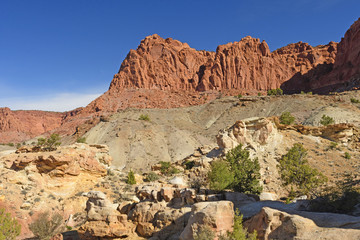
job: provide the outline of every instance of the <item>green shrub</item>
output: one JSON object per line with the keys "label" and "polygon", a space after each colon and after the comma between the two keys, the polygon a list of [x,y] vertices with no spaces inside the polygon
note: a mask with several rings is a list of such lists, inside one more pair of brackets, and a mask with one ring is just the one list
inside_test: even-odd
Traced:
{"label": "green shrub", "polygon": [[308,164],[307,159],[307,151],[300,143],[296,143],[288,152],[287,154],[283,155],[280,161],[278,166],[280,171],[281,178],[285,186],[289,185],[292,186],[296,186],[300,194],[308,194],[312,190],[318,187],[323,183],[327,181],[326,177],[315,169],[311,168]]}
{"label": "green shrub", "polygon": [[344,158],[347,159],[351,159],[351,156],[349,152],[345,152],[344,154]]}
{"label": "green shrub", "polygon": [[160,172],[164,175],[170,176],[174,174],[176,174],[180,172],[180,170],[172,166],[170,162],[161,161],[159,162],[161,166],[160,168]]}
{"label": "green shrub", "polygon": [[8,143],[7,145],[11,147],[14,147],[15,146],[14,143]]}
{"label": "green shrub", "polygon": [[360,100],[353,98],[349,99],[351,100],[351,103],[360,103]]}
{"label": "green shrub", "polygon": [[262,95],[261,92],[257,92],[259,93],[256,95],[261,96]]}
{"label": "green shrub", "polygon": [[150,121],[150,118],[148,114],[141,114],[139,118],[139,120]]}
{"label": "green shrub", "polygon": [[267,91],[267,95],[269,96],[282,95],[283,95],[283,90],[280,88],[276,88],[278,89],[271,89]]}
{"label": "green shrub", "polygon": [[210,188],[217,191],[221,191],[228,188],[232,184],[234,180],[234,176],[230,169],[229,163],[223,160],[216,160],[218,161],[213,161],[211,165],[211,169],[208,175],[208,178],[210,182]]}
{"label": "green shrub", "polygon": [[325,115],[323,115],[320,121],[320,125],[321,124],[324,126],[330,125],[335,123],[334,119],[332,117]]}
{"label": "green shrub", "polygon": [[[260,177],[260,167],[258,159],[250,160],[249,153],[246,149],[242,149],[242,145],[240,144],[226,154],[225,159],[215,164],[212,168],[209,174],[210,186],[216,187],[216,190],[221,190],[222,187],[231,189],[235,191],[246,193],[257,194],[261,193],[262,189],[259,181]],[[231,180],[231,175],[233,175],[233,178],[230,184],[226,186],[227,182]],[[222,180],[223,178],[227,179],[226,181]]]}
{"label": "green shrub", "polygon": [[310,91],[311,92],[307,92],[308,95],[312,95],[313,93]]}
{"label": "green shrub", "polygon": [[243,97],[242,94],[238,94],[237,97],[239,99],[241,99]]}
{"label": "green shrub", "polygon": [[64,229],[63,221],[63,217],[59,214],[58,213],[54,214],[50,217],[50,213],[48,212],[44,212],[39,215],[38,219],[29,225],[30,230],[32,231],[35,236],[41,240],[48,240],[50,239],[57,234],[61,233]]}
{"label": "green shrub", "polygon": [[52,151],[56,150],[57,147],[61,145],[60,138],[59,134],[54,133],[52,134],[51,134],[49,138],[45,139],[46,138],[39,138],[38,141],[37,146],[41,147],[43,151]]}
{"label": "green shrub", "polygon": [[15,240],[17,236],[19,236],[21,232],[21,227],[17,220],[16,219],[11,217],[10,213],[6,213],[5,210],[6,209],[0,209],[0,239],[3,240]]}
{"label": "green shrub", "polygon": [[290,112],[283,112],[280,117],[280,122],[281,124],[290,125],[294,122],[295,118],[296,117],[292,116]]}
{"label": "green shrub", "polygon": [[194,233],[193,239],[196,240],[213,240],[215,238],[215,234],[210,227],[205,225],[206,226],[202,226],[198,229]]}
{"label": "green shrub", "polygon": [[236,209],[234,217],[234,220],[233,231],[219,237],[219,240],[256,240],[257,238],[257,233],[255,230],[253,233],[249,234],[246,229],[245,230],[242,223],[243,219],[243,218],[242,214],[241,216],[238,209]]}
{"label": "green shrub", "polygon": [[159,179],[159,177],[155,172],[151,172],[147,174],[146,181],[151,182],[155,181]]}
{"label": "green shrub", "polygon": [[355,206],[360,203],[360,189],[359,185],[360,181],[358,180],[354,180],[354,177],[351,175],[347,175],[344,180],[338,181],[335,186],[328,187],[323,190],[316,199],[313,199],[310,203],[310,207],[311,211],[326,212],[331,212],[345,214],[349,214],[355,210]]}
{"label": "green shrub", "polygon": [[304,95],[307,94],[303,91],[301,91],[300,94]]}
{"label": "green shrub", "polygon": [[133,171],[131,170],[130,170],[127,177],[127,183],[131,185],[137,184],[136,183],[135,176]]}
{"label": "green shrub", "polygon": [[86,137],[80,137],[75,141],[78,143],[86,143]]}
{"label": "green shrub", "polygon": [[328,150],[333,150],[337,149],[338,145],[338,143],[336,142],[330,142],[330,144],[327,149]]}
{"label": "green shrub", "polygon": [[195,165],[195,161],[191,161],[187,160],[184,164],[186,169],[188,170],[192,169]]}

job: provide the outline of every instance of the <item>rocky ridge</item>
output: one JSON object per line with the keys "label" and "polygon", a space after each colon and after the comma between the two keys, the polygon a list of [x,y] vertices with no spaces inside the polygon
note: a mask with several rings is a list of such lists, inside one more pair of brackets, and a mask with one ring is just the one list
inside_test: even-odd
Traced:
{"label": "rocky ridge", "polygon": [[[28,139],[48,131],[56,131],[68,136],[77,133],[76,128],[101,115],[107,115],[126,108],[171,108],[197,105],[206,103],[222,95],[255,94],[259,93],[263,94],[266,90],[280,87],[289,93],[304,91],[316,91],[325,93],[337,90],[351,90],[359,85],[358,77],[359,73],[359,20],[353,24],[339,44],[332,42],[328,44],[313,47],[306,43],[299,42],[291,44],[271,52],[266,42],[250,37],[246,37],[237,42],[218,46],[216,52],[198,51],[192,48],[187,44],[170,38],[164,39],[155,34],[144,39],[136,50],[131,50],[112,80],[108,91],[91,103],[85,109],[78,109],[65,114],[46,113],[34,118],[34,112],[18,111],[10,114],[8,109],[3,109],[0,115],[0,143],[18,142]],[[23,122],[34,122],[29,126]]]}

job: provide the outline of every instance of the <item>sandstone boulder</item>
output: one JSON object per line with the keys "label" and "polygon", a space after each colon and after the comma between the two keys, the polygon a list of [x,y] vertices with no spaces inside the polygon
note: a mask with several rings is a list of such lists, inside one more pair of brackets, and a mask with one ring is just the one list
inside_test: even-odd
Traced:
{"label": "sandstone boulder", "polygon": [[234,213],[233,206],[232,202],[228,201],[220,201],[218,202],[203,202],[194,204],[192,207],[191,215],[187,224],[184,230],[180,236],[180,240],[188,240],[193,239],[195,231],[199,231],[200,227],[205,225],[210,227],[217,235],[224,234],[228,231],[231,231],[233,226]]}

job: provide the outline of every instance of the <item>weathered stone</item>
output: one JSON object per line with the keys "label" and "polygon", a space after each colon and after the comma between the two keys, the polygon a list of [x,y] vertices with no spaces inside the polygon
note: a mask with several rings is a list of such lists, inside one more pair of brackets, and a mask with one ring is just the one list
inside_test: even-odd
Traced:
{"label": "weathered stone", "polygon": [[228,201],[221,201],[217,202],[204,202],[193,204],[191,214],[188,223],[183,231],[180,236],[180,240],[193,239],[194,234],[200,227],[205,225],[211,228],[217,235],[224,234],[228,231],[231,231],[233,226],[234,211],[232,202]]}

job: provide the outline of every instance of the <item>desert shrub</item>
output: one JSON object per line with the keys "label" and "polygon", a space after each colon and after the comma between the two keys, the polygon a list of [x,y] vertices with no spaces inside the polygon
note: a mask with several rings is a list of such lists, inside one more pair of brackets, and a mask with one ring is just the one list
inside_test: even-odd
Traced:
{"label": "desert shrub", "polygon": [[49,138],[39,138],[38,141],[37,146],[41,147],[43,151],[44,150],[47,151],[51,151],[56,150],[57,147],[61,145],[61,141],[60,143],[61,138],[60,138],[59,134],[54,133],[52,134],[51,134]]}
{"label": "desert shrub", "polygon": [[351,156],[349,152],[345,152],[344,154],[344,158],[347,159],[351,159]]}
{"label": "desert shrub", "polygon": [[194,233],[193,239],[196,240],[213,240],[215,238],[215,234],[211,229],[210,227],[205,225],[206,226],[202,226],[198,229]]}
{"label": "desert shrub", "polygon": [[81,137],[77,138],[76,142],[79,143],[86,143],[86,137]]}
{"label": "desert shrub", "polygon": [[353,98],[349,99],[351,100],[351,103],[360,103],[360,100]]}
{"label": "desert shrub", "polygon": [[304,95],[307,94],[303,91],[301,91],[300,94]]}
{"label": "desert shrub", "polygon": [[3,240],[15,240],[17,236],[19,236],[21,232],[21,227],[17,220],[16,219],[11,217],[10,213],[6,213],[5,210],[6,209],[0,209],[0,239]]}
{"label": "desert shrub", "polygon": [[354,177],[351,175],[346,175],[344,180],[338,181],[335,186],[328,187],[322,190],[318,197],[310,202],[310,208],[312,211],[325,212],[332,212],[336,213],[349,214],[355,210],[355,206],[360,203],[360,191],[359,180],[354,180]]}
{"label": "desert shrub", "polygon": [[137,184],[136,183],[135,176],[133,171],[131,170],[130,170],[127,177],[127,183],[131,185]]}
{"label": "desert shrub", "polygon": [[195,165],[195,161],[191,161],[187,160],[184,164],[186,169],[188,170],[192,169]]}
{"label": "desert shrub", "polygon": [[11,147],[14,147],[15,146],[14,143],[8,143],[7,145]]}
{"label": "desert shrub", "polygon": [[283,90],[280,88],[276,88],[278,89],[271,89],[267,91],[267,94],[268,96],[283,95]]}
{"label": "desert shrub", "polygon": [[307,158],[307,151],[300,143],[296,143],[280,160],[278,167],[279,167],[281,178],[285,186],[296,186],[298,190],[299,194],[308,194],[312,190],[318,187],[322,184],[327,181],[326,177],[317,170],[312,168],[308,165]]}
{"label": "desert shrub", "polygon": [[294,122],[295,118],[296,117],[292,116],[290,112],[283,112],[280,117],[280,122],[281,124],[290,125]]}
{"label": "desert shrub", "polygon": [[174,174],[176,174],[180,172],[180,170],[172,166],[170,162],[161,161],[159,162],[160,164],[160,172],[164,175],[170,176]]}
{"label": "desert shrub", "polygon": [[139,120],[150,121],[150,118],[148,114],[141,114],[139,118]]}
{"label": "desert shrub", "polygon": [[261,96],[262,95],[261,92],[257,92],[259,93],[256,95]]}
{"label": "desert shrub", "polygon": [[146,181],[151,182],[155,181],[159,179],[159,177],[155,172],[151,172],[147,174]]}
{"label": "desert shrub", "polygon": [[335,123],[334,119],[332,117],[325,115],[323,115],[320,121],[320,125],[321,124],[324,126],[330,125]]}
{"label": "desert shrub", "polygon": [[33,234],[41,240],[48,240],[50,239],[57,234],[61,233],[64,229],[63,221],[63,217],[58,213],[54,213],[51,217],[49,212],[44,212],[39,215],[38,219],[29,225],[30,230],[34,233]]}
{"label": "desert shrub", "polygon": [[243,97],[242,94],[238,94],[237,97],[239,99],[241,99]]}
{"label": "desert shrub", "polygon": [[[245,149],[243,149],[241,144],[226,153],[225,159],[218,162],[215,161],[209,174],[210,186],[217,190],[223,187],[225,188],[229,188],[235,191],[246,193],[259,194],[262,190],[262,188],[259,181],[260,177],[260,167],[258,159],[251,160],[249,156],[249,152]],[[226,186],[227,182],[231,180],[231,183]],[[222,178],[228,179],[225,182]],[[230,177],[233,176],[233,179]]]}
{"label": "desert shrub", "polygon": [[214,190],[219,191],[226,189],[232,184],[234,180],[234,176],[230,169],[229,163],[223,160],[216,160],[218,161],[213,161],[211,165],[211,169],[208,175],[208,178],[210,182],[210,188]]}
{"label": "desert shrub", "polygon": [[245,230],[242,223],[243,221],[243,216],[241,215],[240,214],[238,209],[236,209],[234,217],[234,220],[233,231],[219,237],[219,240],[256,240],[257,238],[257,234],[255,230],[253,233],[248,233],[246,229]]}
{"label": "desert shrub", "polygon": [[338,145],[338,143],[336,142],[331,142],[328,147],[327,150],[333,150],[337,149]]}

